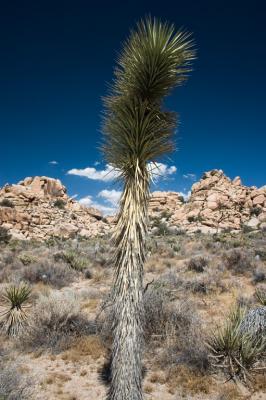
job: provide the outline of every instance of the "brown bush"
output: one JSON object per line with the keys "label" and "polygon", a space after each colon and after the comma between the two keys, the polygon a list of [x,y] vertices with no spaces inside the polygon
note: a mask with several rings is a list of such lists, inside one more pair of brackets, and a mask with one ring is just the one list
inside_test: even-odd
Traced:
{"label": "brown bush", "polygon": [[230,250],[223,254],[223,260],[226,268],[238,274],[244,274],[251,271],[254,268],[252,260],[251,254],[242,249],[232,249],[234,250]]}
{"label": "brown bush", "polygon": [[96,333],[95,324],[87,320],[87,318],[81,313],[78,299],[71,292],[57,292],[55,291],[46,296],[41,295],[34,308],[29,323],[29,328],[21,334],[19,339],[24,348],[35,349],[39,349],[41,348],[56,351],[68,348],[75,338]]}

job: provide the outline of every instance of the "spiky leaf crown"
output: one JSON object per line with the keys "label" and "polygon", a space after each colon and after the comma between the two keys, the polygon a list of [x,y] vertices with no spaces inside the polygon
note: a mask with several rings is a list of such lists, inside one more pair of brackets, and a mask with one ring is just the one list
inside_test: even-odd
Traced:
{"label": "spiky leaf crown", "polygon": [[173,26],[154,19],[148,18],[137,25],[136,31],[131,32],[130,37],[125,43],[115,71],[115,77],[111,92],[104,100],[105,110],[103,130],[104,138],[102,149],[108,163],[120,170],[122,178],[134,174],[137,166],[141,168],[146,166],[147,162],[153,162],[173,148],[173,134],[176,124],[176,117],[175,113],[165,112],[162,108],[162,101],[172,88],[183,83],[190,69],[190,63],[195,57],[195,53],[190,35],[179,31],[175,34]]}

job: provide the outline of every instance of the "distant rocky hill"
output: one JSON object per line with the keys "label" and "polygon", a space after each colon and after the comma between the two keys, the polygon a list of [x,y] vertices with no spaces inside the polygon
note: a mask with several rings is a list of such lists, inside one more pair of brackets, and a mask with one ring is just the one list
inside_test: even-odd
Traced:
{"label": "distant rocky hill", "polygon": [[155,192],[150,203],[150,214],[157,217],[163,213],[167,222],[168,226],[172,228],[178,227],[190,232],[194,232],[199,230],[205,233],[214,233],[223,229],[239,230],[245,227],[247,229],[266,229],[266,185],[260,188],[243,186],[239,177],[232,180],[225,175],[222,170],[212,170],[204,174],[200,181],[193,185],[191,191],[191,196],[187,202],[182,201],[182,197],[178,193],[166,192]]}
{"label": "distant rocky hill", "polygon": [[26,178],[17,184],[4,186],[0,191],[0,225],[8,229],[15,238],[23,239],[27,238],[44,239],[54,236],[63,237],[69,237],[76,234],[89,237],[105,233],[110,228],[109,224],[105,223],[100,212],[93,208],[88,208],[83,206],[68,196],[65,188],[59,180],[46,177],[36,177]]}
{"label": "distant rocky hill", "polygon": [[[244,227],[251,230],[266,229],[266,185],[261,188],[243,186],[239,177],[231,180],[220,170],[212,170],[204,174],[200,181],[193,185],[190,198],[186,203],[178,192],[153,192],[149,206],[149,211],[152,221],[151,228],[155,233],[158,228],[158,224],[163,224],[173,232],[181,229],[191,233],[199,230],[205,233],[214,233],[224,229],[239,230]],[[0,191],[0,225],[7,229],[14,237],[22,239],[33,238],[41,240],[54,236],[63,237],[70,237],[76,235],[91,237],[108,233],[115,218],[103,218],[98,210],[91,208],[86,208],[68,196],[65,188],[59,180],[46,177],[32,177],[25,179],[17,184],[4,186]]]}

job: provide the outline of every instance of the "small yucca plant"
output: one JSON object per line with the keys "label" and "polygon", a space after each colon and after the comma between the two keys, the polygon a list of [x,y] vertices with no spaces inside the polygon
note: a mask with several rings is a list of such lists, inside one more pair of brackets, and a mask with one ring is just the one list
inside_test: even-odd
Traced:
{"label": "small yucca plant", "polygon": [[245,382],[251,379],[251,373],[261,356],[265,353],[266,346],[265,338],[257,337],[250,332],[244,330],[242,327],[246,314],[246,309],[241,307],[236,307],[229,315],[225,325],[217,329],[217,330],[208,341],[208,345],[211,350],[212,366],[224,369],[229,375],[230,379],[241,379]]}
{"label": "small yucca plant", "polygon": [[30,306],[29,301],[31,294],[31,289],[29,286],[22,284],[23,285],[15,286],[13,285],[6,289],[4,293],[1,297],[2,302],[1,307],[1,314],[2,325],[7,334],[11,336],[15,336],[18,334],[22,327],[26,325],[28,316],[27,310]]}

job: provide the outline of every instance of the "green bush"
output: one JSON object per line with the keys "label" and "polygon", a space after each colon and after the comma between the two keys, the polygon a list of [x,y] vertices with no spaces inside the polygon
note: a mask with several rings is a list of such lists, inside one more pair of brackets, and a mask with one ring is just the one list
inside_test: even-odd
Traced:
{"label": "green bush", "polygon": [[0,243],[8,243],[11,238],[11,235],[9,234],[7,229],[1,226],[0,227]]}
{"label": "green bush", "polygon": [[54,255],[55,261],[57,261],[61,260],[65,262],[73,269],[80,272],[84,271],[88,266],[88,264],[87,260],[79,256],[75,251],[71,250],[70,250],[66,252],[58,253]]}
{"label": "green bush", "polygon": [[253,215],[257,216],[262,212],[262,208],[254,206],[255,207],[252,207],[250,211],[251,215]]}
{"label": "green bush", "polygon": [[166,222],[162,222],[161,220],[162,219],[157,217],[153,219],[153,227],[157,228],[155,234],[159,236],[163,236],[170,235],[171,233]]}
{"label": "green bush", "polygon": [[54,207],[56,207],[63,210],[64,208],[65,210],[66,203],[65,201],[61,199],[57,199],[54,203]]}
{"label": "green bush", "polygon": [[37,261],[35,257],[31,255],[25,254],[20,254],[22,255],[18,255],[20,256],[18,257],[20,261],[21,261],[24,266],[30,265],[32,262],[36,262]]}
{"label": "green bush", "polygon": [[5,207],[15,208],[14,207],[14,205],[9,199],[5,198],[4,199],[0,201],[0,206]]}

